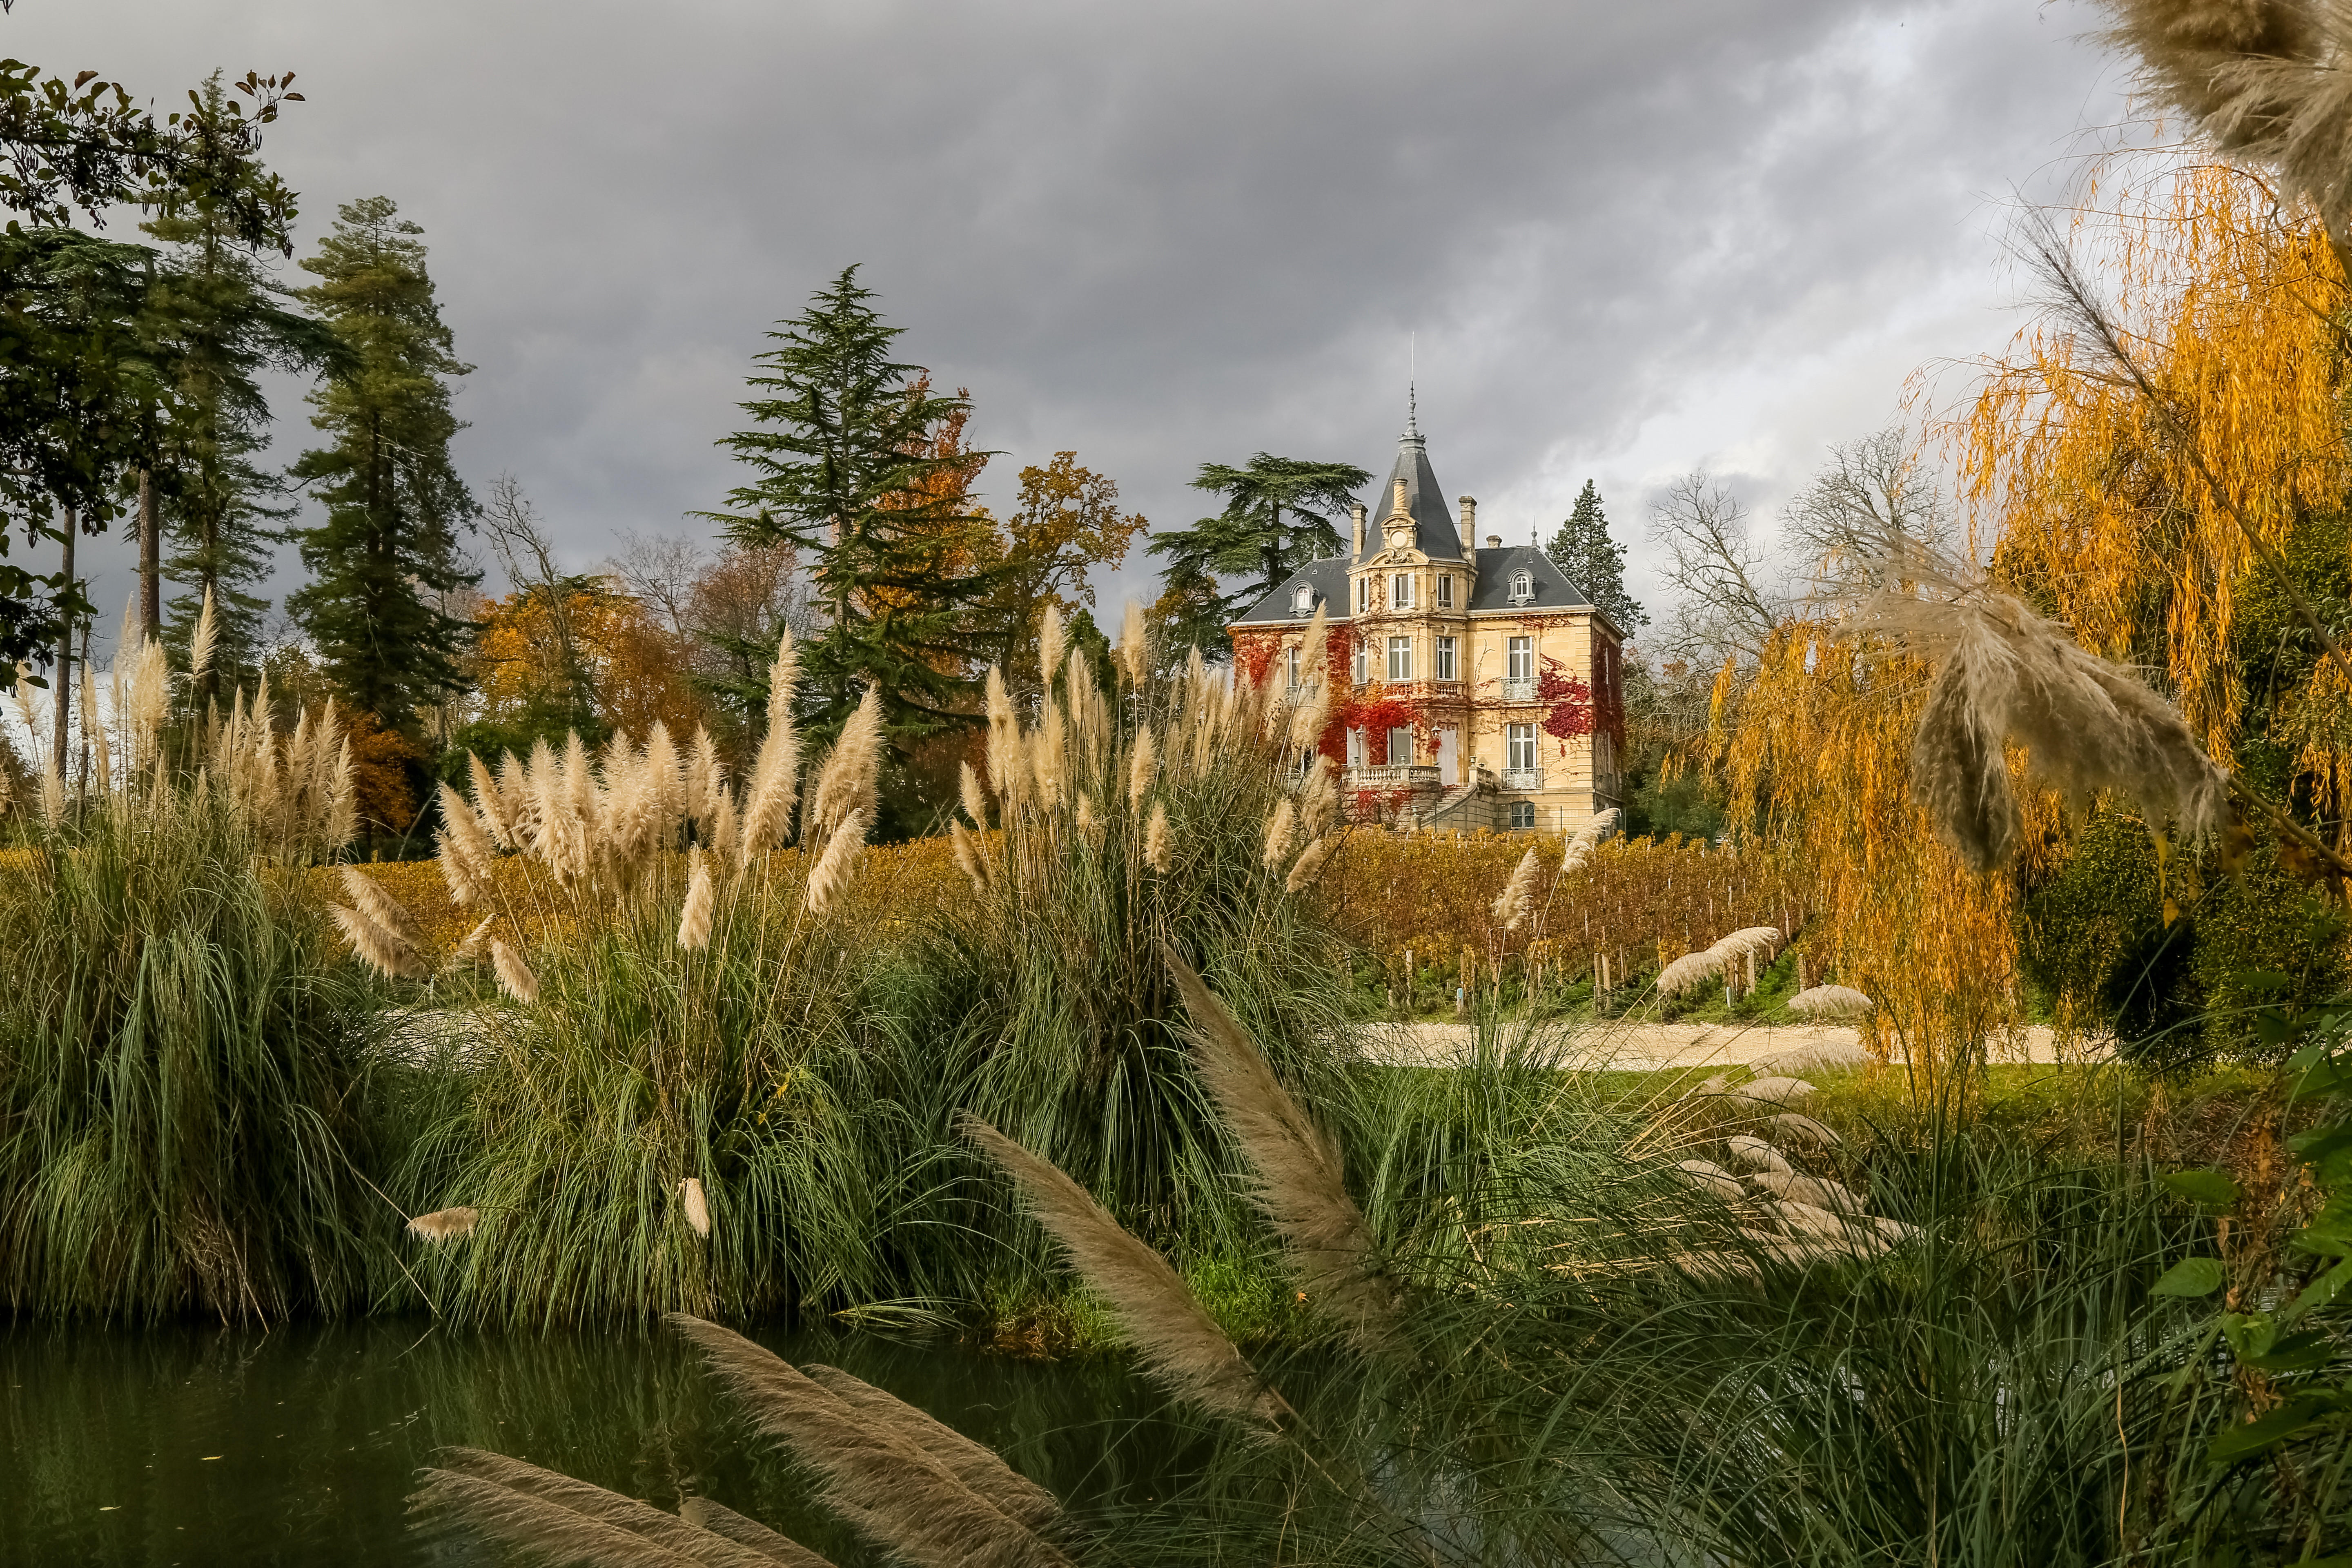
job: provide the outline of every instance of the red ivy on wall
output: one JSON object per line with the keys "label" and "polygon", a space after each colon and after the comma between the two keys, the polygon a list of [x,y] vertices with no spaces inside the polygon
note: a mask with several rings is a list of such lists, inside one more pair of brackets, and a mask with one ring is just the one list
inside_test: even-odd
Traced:
{"label": "red ivy on wall", "polygon": [[1594,731],[1595,709],[1591,687],[1568,673],[1556,658],[1546,656],[1537,680],[1536,694],[1538,700],[1548,705],[1544,718],[1539,722],[1543,731],[1561,742],[1561,753],[1565,755],[1567,741],[1591,735]]}
{"label": "red ivy on wall", "polygon": [[1234,654],[1234,666],[1237,676],[1250,685],[1262,684],[1279,650],[1281,634],[1277,632],[1249,632],[1232,634]]}

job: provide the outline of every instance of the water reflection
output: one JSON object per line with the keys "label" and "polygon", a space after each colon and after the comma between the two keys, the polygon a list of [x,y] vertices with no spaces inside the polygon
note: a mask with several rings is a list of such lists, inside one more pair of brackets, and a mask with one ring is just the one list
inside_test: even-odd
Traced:
{"label": "water reflection", "polygon": [[[404,1501],[415,1468],[446,1444],[494,1448],[673,1509],[682,1494],[705,1494],[793,1534],[845,1566],[869,1561],[817,1508],[768,1442],[751,1433],[680,1345],[666,1335],[562,1332],[538,1337],[458,1334],[421,1323],[379,1321],[253,1331],[14,1328],[0,1333],[0,1563],[334,1563],[339,1568],[466,1560],[430,1552],[405,1531]],[[1147,1511],[1196,1458],[1184,1429],[1164,1419],[1151,1393],[1115,1363],[1023,1363],[947,1345],[913,1345],[862,1336],[754,1332],[787,1360],[836,1363],[1000,1450],[1014,1467],[1072,1502]]]}

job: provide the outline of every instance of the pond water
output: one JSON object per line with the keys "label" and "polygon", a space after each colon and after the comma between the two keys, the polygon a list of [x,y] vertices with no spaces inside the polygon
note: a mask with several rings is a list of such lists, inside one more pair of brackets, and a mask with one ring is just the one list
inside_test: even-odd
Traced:
{"label": "pond water", "polygon": [[[434,1546],[407,1531],[405,1497],[437,1447],[458,1445],[494,1449],[673,1509],[682,1494],[704,1494],[781,1529],[845,1567],[870,1560],[807,1496],[806,1486],[671,1335],[566,1331],[528,1336],[457,1333],[427,1322],[374,1321],[257,1331],[178,1327],[142,1331],[19,1327],[0,1330],[0,1564],[412,1564],[496,1560]],[[793,1362],[840,1365],[986,1444],[1069,1502],[1148,1510],[1190,1466],[1192,1442],[1145,1386],[1116,1363],[1024,1363],[945,1343],[918,1345],[865,1336],[755,1331],[752,1336]]]}

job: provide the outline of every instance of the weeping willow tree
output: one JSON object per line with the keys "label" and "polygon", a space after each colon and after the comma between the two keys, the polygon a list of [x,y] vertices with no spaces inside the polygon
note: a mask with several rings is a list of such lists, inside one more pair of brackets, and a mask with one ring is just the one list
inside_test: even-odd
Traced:
{"label": "weeping willow tree", "polygon": [[2230,1021],[2245,973],[2282,972],[2315,996],[2344,982],[2343,942],[2306,904],[2305,885],[2340,873],[2352,839],[2352,688],[2340,642],[2352,580],[2352,445],[2346,404],[2352,303],[2339,254],[2309,205],[2286,203],[2260,175],[2178,154],[2132,163],[2077,207],[2067,230],[2036,236],[2037,258],[2058,309],[2023,331],[1946,428],[1975,543],[1998,578],[2098,654],[2132,667],[2172,698],[2204,751],[2231,771],[2232,793],[2252,826],[2218,854],[2182,858],[2112,805],[2088,822],[2059,823],[2024,864],[2030,967],[2053,989],[2062,1022],[2095,1020],[2146,1039],[2196,1031],[2210,1045],[2246,1045]]}
{"label": "weeping willow tree", "polygon": [[1758,666],[1743,679],[1727,664],[1717,682],[1714,715],[1717,758],[1748,826],[1811,891],[1811,960],[1874,999],[1867,1042],[1882,1058],[1899,1052],[1931,1089],[1953,1068],[1981,1060],[1986,1045],[2017,1022],[2011,884],[2007,878],[1979,876],[1939,838],[1912,788],[1912,744],[1929,685],[1927,664],[1891,644],[1853,637],[1838,620],[1805,618],[1785,622],[1769,637]]}
{"label": "weeping willow tree", "polygon": [[2349,843],[2343,819],[2352,795],[2352,686],[2294,614],[2293,589],[2341,625],[2347,581],[2347,500],[2352,500],[2352,443],[2347,432],[2347,295],[2345,274],[2320,221],[2289,208],[2254,174],[2185,159],[2156,165],[2144,184],[2116,186],[2110,201],[2080,209],[2068,241],[2105,290],[2104,308],[2138,373],[2118,374],[2115,356],[2068,316],[2053,315],[2023,331],[1949,430],[1975,539],[1991,548],[1996,574],[2071,626],[2085,648],[2144,668],[2170,691],[2206,748],[2333,826],[2338,848]]}

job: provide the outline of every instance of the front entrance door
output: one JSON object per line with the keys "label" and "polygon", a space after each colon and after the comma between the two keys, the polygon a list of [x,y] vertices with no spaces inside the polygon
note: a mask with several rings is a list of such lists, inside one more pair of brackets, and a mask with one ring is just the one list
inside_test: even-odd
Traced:
{"label": "front entrance door", "polygon": [[1440,785],[1449,788],[1455,787],[1461,783],[1457,746],[1458,731],[1447,728],[1436,731],[1437,758]]}

